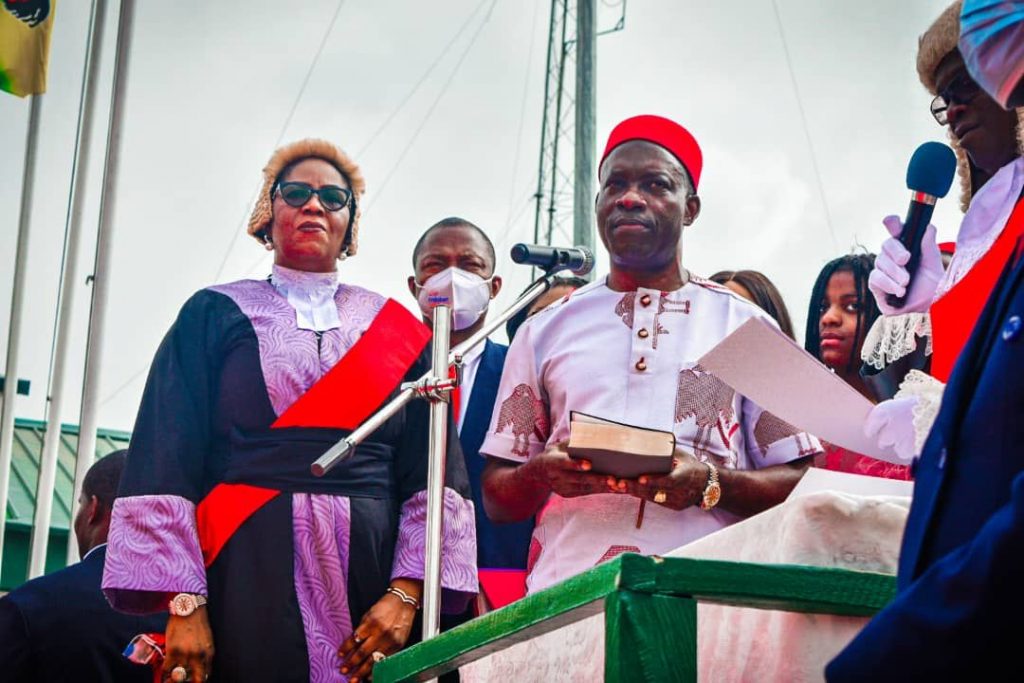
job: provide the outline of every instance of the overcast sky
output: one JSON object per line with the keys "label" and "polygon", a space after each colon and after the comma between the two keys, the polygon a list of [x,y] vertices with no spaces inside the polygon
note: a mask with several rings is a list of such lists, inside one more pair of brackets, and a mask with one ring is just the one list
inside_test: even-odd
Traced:
{"label": "overcast sky", "polygon": [[[341,264],[341,278],[380,291],[417,310],[405,286],[412,246],[422,230],[446,215],[460,215],[482,226],[496,243],[505,288],[497,306],[504,308],[527,283],[530,269],[510,263],[508,247],[532,239],[549,11],[549,0],[342,0],[220,2],[139,0],[131,56],[106,334],[101,381],[100,426],[130,430],[151,357],[184,300],[202,286],[269,273],[270,256],[243,232],[261,169],[278,141],[316,135],[333,140],[354,155],[368,179],[358,257]],[[927,140],[946,140],[928,112],[929,97],[918,81],[914,64],[918,36],[947,3],[935,0],[774,0],[630,0],[623,30],[598,39],[598,147],[618,120],[639,113],[665,114],[689,127],[703,147],[702,214],[684,236],[684,264],[703,276],[723,268],[761,270],[778,284],[802,334],[812,281],[824,262],[863,245],[874,251],[884,236],[881,217],[906,210],[905,168],[913,148]],[[43,419],[89,4],[84,0],[63,0],[57,6],[32,213],[27,302],[18,375],[32,381],[31,396],[18,398],[17,417]],[[74,338],[63,421],[77,423],[92,263],[117,7],[107,19],[86,216],[74,305]],[[0,251],[0,350],[6,350],[28,102],[0,93],[0,240],[9,247]],[[952,239],[960,219],[955,200],[946,199],[935,212],[941,238]],[[336,9],[337,20],[301,98],[296,99]],[[621,10],[612,0],[600,0],[602,28],[610,28]]]}

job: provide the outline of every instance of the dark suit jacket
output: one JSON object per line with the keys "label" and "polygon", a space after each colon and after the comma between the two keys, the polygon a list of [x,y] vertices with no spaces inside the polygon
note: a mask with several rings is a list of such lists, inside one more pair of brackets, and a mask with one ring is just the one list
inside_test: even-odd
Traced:
{"label": "dark suit jacket", "polygon": [[100,547],[83,561],[56,572],[27,582],[0,600],[0,680],[13,682],[102,681],[127,681],[152,682],[151,668],[128,662],[121,654],[131,638],[140,633],[165,631],[167,615],[132,616],[119,613],[109,606],[100,589],[106,547]]}
{"label": "dark suit jacket", "polygon": [[1019,680],[1023,677],[1018,650],[1024,630],[1024,315],[1024,260],[1003,273],[950,377],[939,414],[916,466],[915,492],[903,540],[898,578],[899,594],[826,669],[828,681],[862,681]]}
{"label": "dark suit jacket", "polygon": [[[487,340],[473,384],[465,418],[459,438],[465,458],[475,512],[479,568],[525,569],[534,523],[533,519],[513,524],[494,524],[487,517],[484,509],[481,482],[481,476],[486,461],[479,451],[490,425],[508,347]],[[470,620],[475,616],[472,602],[462,614],[441,614],[441,630],[446,631]],[[441,676],[441,683],[453,683],[459,679],[456,673]]]}
{"label": "dark suit jacket", "polygon": [[481,476],[486,460],[480,456],[479,450],[489,428],[508,347],[487,340],[474,381],[460,439],[465,457],[476,514],[478,553],[478,567],[486,568],[525,569],[528,551],[534,525],[533,520],[510,524],[494,524],[488,519],[484,510],[481,483]]}

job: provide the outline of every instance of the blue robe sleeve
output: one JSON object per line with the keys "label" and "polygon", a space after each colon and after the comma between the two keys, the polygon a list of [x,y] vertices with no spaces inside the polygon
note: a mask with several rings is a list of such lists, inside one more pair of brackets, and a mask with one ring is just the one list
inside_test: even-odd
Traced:
{"label": "blue robe sleeve", "polygon": [[946,555],[897,596],[892,603],[872,619],[860,634],[826,667],[826,679],[833,683],[860,681],[894,681],[983,680],[986,672],[1004,671],[1016,666],[1015,648],[1020,646],[1021,620],[1024,616],[1024,583],[1021,579],[1024,566],[1024,477],[1022,473],[1013,482],[1011,500],[990,517],[973,541]]}

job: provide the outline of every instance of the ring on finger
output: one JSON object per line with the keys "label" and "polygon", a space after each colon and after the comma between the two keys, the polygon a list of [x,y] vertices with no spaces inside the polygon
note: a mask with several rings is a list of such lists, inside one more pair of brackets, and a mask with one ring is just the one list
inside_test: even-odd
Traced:
{"label": "ring on finger", "polygon": [[374,663],[378,663],[382,661],[387,657],[382,651],[376,650],[371,653],[371,657]]}
{"label": "ring on finger", "polygon": [[667,493],[663,490],[658,489],[655,493],[652,499],[654,503],[659,504],[664,504],[667,499]]}
{"label": "ring on finger", "polygon": [[189,676],[188,671],[185,667],[180,665],[173,668],[170,673],[170,679],[176,683],[182,683],[188,680]]}

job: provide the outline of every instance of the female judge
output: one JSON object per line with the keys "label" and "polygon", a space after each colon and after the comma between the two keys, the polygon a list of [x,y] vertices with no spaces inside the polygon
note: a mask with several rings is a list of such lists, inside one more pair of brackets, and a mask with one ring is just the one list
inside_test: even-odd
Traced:
{"label": "female judge", "polygon": [[[187,301],[157,352],[140,406],[119,498],[114,507],[103,587],[112,604],[123,611],[150,612],[170,608],[164,673],[172,680],[365,680],[373,664],[402,647],[408,640],[422,591],[425,524],[428,412],[425,402],[410,403],[359,446],[354,455],[320,479],[310,475],[310,464],[390,397],[401,382],[425,372],[428,330],[399,304],[338,278],[337,262],[358,252],[358,203],[366,185],[358,166],[340,149],[323,140],[303,140],[277,149],[264,170],[264,182],[247,231],[275,255],[270,277],[204,288]],[[441,582],[448,608],[459,611],[476,588],[474,519],[459,442],[452,438],[447,458]]]}

